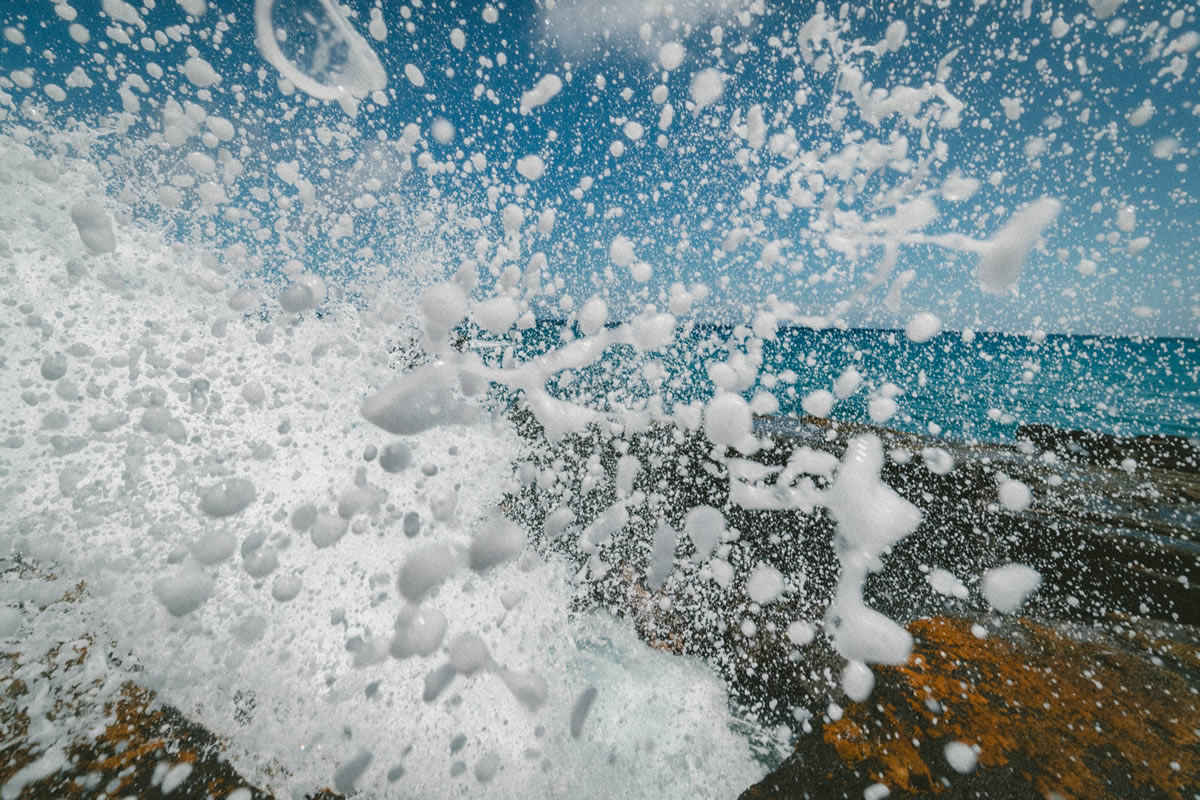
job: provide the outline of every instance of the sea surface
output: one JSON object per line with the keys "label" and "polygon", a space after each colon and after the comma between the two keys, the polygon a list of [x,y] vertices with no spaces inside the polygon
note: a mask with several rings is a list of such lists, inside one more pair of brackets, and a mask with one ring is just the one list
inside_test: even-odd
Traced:
{"label": "sea surface", "polygon": [[[871,422],[869,400],[882,394],[893,395],[897,412],[881,424],[900,431],[947,436],[962,441],[1012,442],[1021,425],[1048,425],[1059,429],[1092,431],[1125,437],[1159,434],[1200,437],[1200,339],[1051,335],[1034,337],[990,332],[943,332],[926,342],[913,342],[901,331],[875,329],[823,330],[788,326],[764,343],[753,381],[741,390],[748,399],[761,391],[772,396],[779,406],[764,416],[796,417],[806,414],[801,402],[811,391],[832,390],[836,380],[851,366],[863,377],[859,389],[834,403],[829,417],[840,421]],[[561,397],[588,398],[593,404],[637,407],[656,395],[665,407],[710,398],[716,389],[709,366],[747,352],[746,327],[698,325],[686,326],[662,358],[644,356],[630,346],[614,346],[602,361],[554,386]],[[514,354],[525,358],[560,345],[569,326],[546,320],[520,338]],[[502,352],[488,343],[477,342],[483,352]]]}

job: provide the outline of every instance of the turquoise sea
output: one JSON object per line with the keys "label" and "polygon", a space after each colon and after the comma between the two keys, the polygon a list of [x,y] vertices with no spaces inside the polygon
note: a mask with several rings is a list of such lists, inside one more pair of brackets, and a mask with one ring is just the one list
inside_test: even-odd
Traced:
{"label": "turquoise sea", "polygon": [[[774,396],[779,408],[769,416],[803,416],[802,399],[813,390],[832,389],[835,380],[850,366],[863,376],[860,389],[834,404],[831,419],[869,423],[868,402],[881,391],[894,392],[898,411],[885,425],[900,430],[948,436],[959,440],[1012,441],[1020,425],[1037,424],[1123,436],[1162,434],[1200,437],[1200,342],[1196,339],[1051,335],[1036,338],[1009,334],[944,332],[924,343],[914,343],[900,331],[871,329],[784,328],[761,345],[762,366],[743,393],[748,399],[762,391]],[[666,405],[708,399],[716,389],[709,373],[711,365],[756,352],[745,327],[684,325],[671,348],[663,353],[641,353],[626,345],[616,346],[592,368],[562,375],[550,386],[558,396],[584,400],[594,407],[640,407],[656,392]],[[514,354],[519,360],[552,348],[572,333],[559,322],[545,321],[516,340]]]}

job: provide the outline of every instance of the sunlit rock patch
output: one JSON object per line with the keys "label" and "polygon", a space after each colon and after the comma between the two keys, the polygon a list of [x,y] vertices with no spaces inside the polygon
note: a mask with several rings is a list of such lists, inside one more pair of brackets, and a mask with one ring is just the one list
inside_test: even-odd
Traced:
{"label": "sunlit rock patch", "polygon": [[[120,699],[107,705],[104,711],[108,724],[96,738],[65,743],[62,749],[36,757],[20,745],[29,720],[4,712],[4,724],[11,734],[0,753],[0,779],[6,786],[5,797],[92,797],[101,791],[111,796],[151,797],[159,793],[183,800],[211,797],[232,800],[261,800],[270,796],[247,784],[222,756],[223,743],[212,733],[186,719],[178,710],[158,704],[153,693],[130,683],[122,689]],[[13,680],[7,687],[11,694],[27,692],[30,688]],[[65,705],[58,710],[63,714],[78,714],[84,710]]]}
{"label": "sunlit rock patch", "polygon": [[[229,800],[262,800],[270,797],[240,776],[228,760],[228,743],[177,709],[163,703],[154,691],[128,679],[115,686],[94,659],[119,667],[117,652],[89,634],[61,644],[42,654],[24,651],[11,642],[3,647],[0,664],[0,795],[5,798],[76,797],[147,797],[168,795],[179,800],[214,798]],[[49,599],[47,606],[76,604],[89,588],[82,582]],[[38,746],[53,725],[61,732],[49,749]],[[54,576],[38,576],[51,592],[62,588]],[[307,795],[313,800],[333,799],[332,792],[317,790]],[[32,578],[37,574],[24,564],[11,568]],[[242,697],[243,706],[253,708],[253,697]]]}
{"label": "sunlit rock patch", "polygon": [[1107,631],[1017,620],[934,617],[909,624],[917,646],[905,665],[876,667],[875,691],[870,699],[827,711],[819,736],[800,738],[795,753],[774,772],[743,794],[742,798],[863,797],[886,786],[893,796],[936,794],[954,797],[1191,798],[1200,770],[1200,699],[1196,688],[1200,670],[1200,641],[1194,629],[1176,626],[1115,624]]}

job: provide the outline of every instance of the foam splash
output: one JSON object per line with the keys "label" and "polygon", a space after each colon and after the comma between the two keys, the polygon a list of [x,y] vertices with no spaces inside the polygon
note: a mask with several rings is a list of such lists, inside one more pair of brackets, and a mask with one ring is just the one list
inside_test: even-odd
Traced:
{"label": "foam splash", "polygon": [[[104,48],[66,2],[54,6],[69,38],[108,70],[77,68],[53,84],[33,67],[13,67],[0,89],[5,345],[16,380],[0,391],[5,431],[2,546],[13,555],[0,631],[21,645],[16,672],[33,679],[46,652],[76,643],[86,656],[23,701],[38,758],[2,790],[7,797],[62,764],[66,745],[97,721],[52,719],[55,702],[82,684],[100,704],[132,677],[227,739],[242,775],[280,794],[326,785],[373,796],[527,794],[584,796],[734,794],[761,776],[765,731],[752,713],[736,719],[713,665],[652,649],[605,612],[573,613],[580,586],[617,574],[634,615],[697,613],[681,629],[732,660],[782,637],[798,648],[826,634],[845,662],[839,688],[854,701],[872,694],[870,663],[903,663],[911,649],[909,633],[863,599],[867,582],[922,516],[881,479],[886,454],[875,436],[853,438],[841,458],[797,445],[771,466],[752,459],[777,446],[755,428],[789,393],[812,418],[833,418],[855,396],[880,426],[907,413],[899,385],[849,364],[825,387],[770,359],[770,346],[789,325],[822,329],[884,318],[916,345],[930,345],[968,311],[932,301],[914,252],[971,261],[976,290],[1001,304],[1040,282],[1024,275],[1072,206],[950,150],[955,130],[994,122],[967,103],[952,41],[904,67],[918,20],[887,19],[865,40],[850,7],[775,17],[760,2],[625,7],[614,29],[597,30],[576,4],[548,5],[534,23],[577,32],[556,43],[586,63],[606,41],[646,58],[642,77],[555,59],[525,70],[519,48],[487,32],[513,10],[490,7],[438,34],[468,62],[446,66],[397,39],[419,31],[414,3],[389,24],[372,8],[365,38],[352,10],[327,0],[291,6],[256,0],[253,39],[261,58],[222,45],[248,26],[197,1],[179,4],[194,19],[157,27],[153,10],[107,1]],[[828,513],[836,524],[837,588],[825,616],[775,622],[771,611],[804,590],[803,565],[742,558],[733,510]],[[1116,252],[1135,259],[1154,244],[1144,215],[1123,198],[1102,236],[1115,250],[1059,246],[1057,260],[1080,255],[1079,280]],[[670,508],[663,485],[696,439],[704,473],[727,482],[729,503]],[[1036,570],[1012,564],[981,576],[982,595],[996,610],[1015,614],[1041,584]],[[790,97],[773,97],[728,60],[769,54]],[[607,137],[567,137],[553,126],[594,103]],[[517,523],[522,488],[535,486],[553,501],[538,531]],[[1154,51],[1181,81],[1195,40],[1184,33]],[[997,474],[1000,506],[1017,513],[1034,502],[1030,487]],[[940,596],[961,598],[975,582],[935,569],[927,581]],[[1128,126],[1142,130],[1166,112],[1148,98],[1127,113]],[[1043,131],[1019,145],[1032,165],[1051,151],[1054,136]],[[1086,23],[1046,19],[1052,41],[1071,40]],[[936,475],[956,468],[946,451],[927,447],[921,456]],[[722,313],[736,315],[728,338],[695,333]],[[661,452],[629,453],[637,435],[664,431]],[[26,59],[25,29],[13,22],[4,53]],[[1031,98],[1002,98],[1003,117],[1016,127]],[[79,97],[98,82],[115,97],[91,111]],[[607,182],[648,165],[626,197]],[[1159,139],[1152,157],[1168,161],[1187,146]],[[1096,20],[1113,19],[1120,2],[1092,3]],[[483,107],[455,119],[457,92]],[[518,412],[529,413],[538,435],[518,435]],[[727,198],[696,191],[722,182],[734,187]],[[703,389],[683,391],[679,360]],[[952,763],[969,772],[974,760],[955,749]],[[493,106],[512,118],[497,137]],[[778,709],[805,725],[809,709]],[[126,69],[125,53],[155,54]],[[633,210],[662,203],[649,220]]]}
{"label": "foam splash", "polygon": [[[299,17],[310,29],[310,37],[316,39],[302,63],[284,53],[282,43],[286,41],[286,35],[281,39],[276,26],[277,0],[255,0],[254,15],[257,45],[262,55],[286,80],[305,93],[317,99],[338,101],[349,110],[362,98],[386,88],[387,76],[373,49],[347,20],[341,7],[330,0],[318,0],[319,8],[303,12]],[[293,15],[288,24],[293,26],[298,20]],[[281,14],[287,10],[280,7]]]}
{"label": "foam splash", "polygon": [[[512,478],[504,465],[524,447],[505,422],[482,414],[403,427],[405,458],[363,460],[381,434],[357,415],[363,391],[392,374],[381,355],[394,331],[347,306],[331,307],[324,318],[280,316],[266,323],[241,315],[217,329],[197,322],[222,315],[228,293],[194,294],[185,278],[210,271],[147,231],[124,227],[118,253],[88,258],[89,275],[75,277],[63,267],[83,246],[58,234],[72,223],[29,174],[30,151],[6,140],[0,157],[44,223],[8,237],[13,251],[53,254],[57,268],[44,270],[25,258],[10,275],[11,307],[48,327],[27,324],[5,335],[8,345],[46,356],[6,399],[6,423],[31,435],[8,443],[4,548],[34,563],[56,562],[67,580],[3,583],[8,601],[21,601],[22,657],[36,667],[41,653],[66,637],[97,642],[81,672],[104,674],[105,651],[138,668],[135,679],[229,740],[231,759],[247,779],[279,792],[334,783],[378,794],[475,794],[481,782],[503,797],[536,788],[546,795],[606,796],[617,779],[639,794],[685,795],[708,789],[734,793],[762,774],[746,742],[713,718],[728,718],[725,688],[702,664],[652,650],[603,615],[572,619],[570,579],[563,566],[525,551],[525,533],[492,512]],[[86,193],[85,165],[62,160],[56,189]],[[71,732],[53,724],[34,743],[59,753]],[[589,687],[595,694],[585,724],[571,722],[577,696]],[[74,602],[42,605],[78,581],[85,587]],[[26,708],[33,717],[49,712],[53,691]],[[432,546],[436,552],[413,579],[405,571]],[[127,672],[111,673],[105,692],[117,689]],[[412,409],[436,408],[424,394]]]}

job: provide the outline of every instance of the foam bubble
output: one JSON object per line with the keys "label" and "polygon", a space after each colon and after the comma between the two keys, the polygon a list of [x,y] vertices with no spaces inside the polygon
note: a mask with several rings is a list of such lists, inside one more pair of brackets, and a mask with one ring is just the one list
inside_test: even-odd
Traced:
{"label": "foam bubble", "polygon": [[989,604],[1002,613],[1016,613],[1033,593],[1041,586],[1042,580],[1040,573],[1027,565],[1019,564],[1009,564],[986,571],[982,579],[981,589]]}

